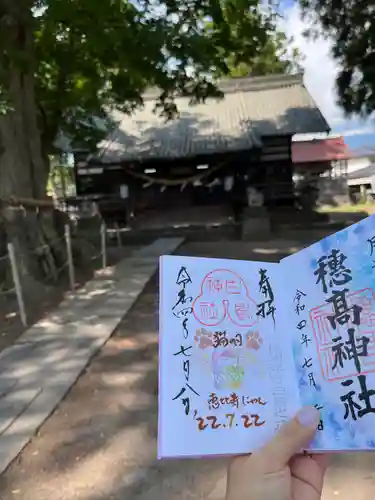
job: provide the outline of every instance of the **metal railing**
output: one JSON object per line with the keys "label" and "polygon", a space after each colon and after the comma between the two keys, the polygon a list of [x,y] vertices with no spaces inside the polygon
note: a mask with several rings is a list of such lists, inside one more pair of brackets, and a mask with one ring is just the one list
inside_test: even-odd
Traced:
{"label": "metal railing", "polygon": [[[70,289],[74,292],[77,285],[75,267],[73,256],[72,239],[71,227],[68,223],[64,229],[64,236],[56,239],[48,244],[41,245],[31,250],[31,253],[43,258],[42,267],[44,271],[46,282],[56,282],[63,273],[67,272]],[[24,327],[28,327],[28,321],[25,303],[25,292],[23,281],[29,273],[21,263],[26,254],[18,255],[15,245],[11,242],[7,244],[7,254],[0,257],[0,264],[3,268],[4,273],[9,278],[0,284],[0,298],[12,295],[16,297],[18,311],[20,319]],[[107,267],[107,229],[103,221],[100,227],[100,251],[91,257],[92,261],[100,259],[102,269]],[[54,265],[50,266],[49,255],[52,247],[58,245],[65,245],[64,261],[57,269]]]}

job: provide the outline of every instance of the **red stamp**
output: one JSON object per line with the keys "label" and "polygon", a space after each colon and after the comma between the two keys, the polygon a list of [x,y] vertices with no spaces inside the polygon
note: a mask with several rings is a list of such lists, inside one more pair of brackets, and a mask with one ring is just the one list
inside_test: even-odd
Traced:
{"label": "red stamp", "polygon": [[359,325],[336,323],[334,328],[332,321],[333,309],[332,304],[328,303],[310,310],[310,317],[320,363],[322,375],[327,381],[331,382],[359,375],[375,372],[375,295],[372,289],[368,288],[346,294],[349,309],[355,306],[361,308]]}
{"label": "red stamp", "polygon": [[249,327],[253,326],[257,321],[257,306],[253,299],[250,297],[248,289],[243,279],[238,275],[232,271],[224,269],[220,269],[209,272],[202,281],[200,293],[192,305],[194,315],[198,322],[206,326],[216,326],[223,322],[225,318],[229,318],[230,321],[238,326]]}

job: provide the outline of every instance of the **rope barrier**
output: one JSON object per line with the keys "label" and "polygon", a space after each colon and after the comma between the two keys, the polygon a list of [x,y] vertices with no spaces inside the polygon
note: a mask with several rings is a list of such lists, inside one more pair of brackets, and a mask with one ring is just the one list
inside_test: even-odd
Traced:
{"label": "rope barrier", "polygon": [[10,294],[12,294],[16,292],[16,288],[14,287],[11,289],[9,289],[4,291],[0,291],[0,296],[4,296]]}
{"label": "rope barrier", "polygon": [[100,252],[99,254],[92,256],[90,260],[93,261],[97,259],[102,257],[102,253]]}
{"label": "rope barrier", "polygon": [[34,249],[26,251],[28,252],[26,253],[32,254],[34,253],[38,255],[42,254],[45,250],[48,251],[49,251],[54,244],[58,242],[60,242],[64,243],[65,240],[64,237],[59,237],[49,242],[36,247]]}
{"label": "rope barrier", "polygon": [[61,237],[59,237],[53,240],[49,241],[48,246],[54,245],[55,243],[60,242],[61,242],[65,241],[65,237],[63,236]]}
{"label": "rope barrier", "polygon": [[45,282],[49,283],[51,282],[56,283],[56,279],[61,276],[62,272],[69,266],[69,262],[67,260],[63,265],[58,268],[55,268],[54,272],[55,276],[53,276],[50,272],[49,275],[44,277]]}
{"label": "rope barrier", "polygon": [[151,184],[157,184],[165,186],[175,186],[192,183],[196,181],[199,181],[206,177],[215,172],[224,166],[226,162],[221,162],[221,163],[201,173],[188,177],[181,179],[168,179],[152,177],[152,176],[132,171],[126,167],[123,167],[125,172],[131,176],[138,179],[146,181]]}
{"label": "rope barrier", "polygon": [[13,196],[7,197],[0,197],[0,202],[10,206],[21,206],[31,208],[54,208],[55,206],[53,200],[42,200],[30,198],[26,198]]}
{"label": "rope barrier", "polygon": [[56,269],[56,273],[59,275],[61,272],[62,271],[67,267],[68,267],[69,263],[67,260],[61,267]]}
{"label": "rope barrier", "polygon": [[[67,273],[71,290],[74,292],[76,285],[72,252],[70,226],[66,223],[64,237],[57,238],[51,241],[50,245],[59,241],[65,241],[67,253],[67,260],[58,269],[55,265],[54,260],[49,257],[46,253],[40,253],[45,249],[50,248],[47,243],[29,251],[35,254],[39,254],[38,258],[40,267],[43,272],[42,283],[52,283],[57,284],[59,276],[67,269]],[[24,327],[28,326],[23,287],[23,278],[28,276],[35,280],[33,275],[25,265],[20,265],[13,243],[7,243],[8,255],[0,256],[0,261],[9,259],[10,269],[14,286],[14,288],[5,290],[0,290],[0,298],[9,294],[15,294],[17,302],[19,314]],[[103,222],[100,229],[101,245],[100,252],[91,258],[91,261],[101,259],[103,268],[107,267],[106,237],[106,228]],[[0,286],[5,287],[7,282],[3,281]]]}

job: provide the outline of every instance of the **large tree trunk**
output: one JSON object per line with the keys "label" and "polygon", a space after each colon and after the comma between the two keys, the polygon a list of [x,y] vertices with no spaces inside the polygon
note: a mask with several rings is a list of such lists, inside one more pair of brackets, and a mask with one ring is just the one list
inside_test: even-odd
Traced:
{"label": "large tree trunk", "polygon": [[[6,240],[13,243],[25,278],[28,283],[43,280],[47,272],[54,276],[55,258],[59,258],[61,247],[54,249],[48,244],[58,238],[54,230],[52,211],[22,210],[9,207],[5,200],[11,197],[42,199],[46,197],[46,187],[48,172],[42,151],[34,84],[33,43],[33,18],[31,12],[31,0],[0,0],[0,44],[0,56],[1,78],[10,107],[8,112],[0,115],[0,202],[0,220]],[[34,253],[35,248],[43,246],[39,256]]]}

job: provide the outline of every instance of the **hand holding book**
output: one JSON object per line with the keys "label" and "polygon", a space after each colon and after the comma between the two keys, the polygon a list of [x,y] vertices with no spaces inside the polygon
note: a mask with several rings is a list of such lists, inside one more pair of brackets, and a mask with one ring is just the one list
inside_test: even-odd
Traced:
{"label": "hand holding book", "polygon": [[289,422],[284,425],[272,440],[262,448],[251,455],[241,456],[231,459],[228,470],[226,500],[288,500],[292,498],[298,500],[320,500],[322,492],[324,475],[327,465],[327,457],[323,455],[301,455],[300,450],[308,445],[315,433],[320,419],[320,413],[313,407],[305,407]]}
{"label": "hand holding book", "polygon": [[309,449],[314,452],[375,449],[375,215],[360,222],[284,259],[278,264],[270,263],[171,256],[161,257],[160,275],[159,425],[158,457],[177,457],[249,453],[263,446],[302,406],[314,406],[320,413],[316,436]]}

